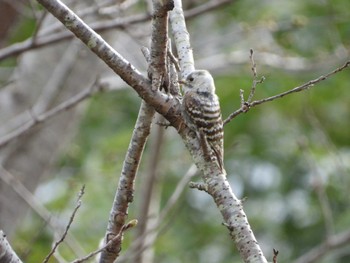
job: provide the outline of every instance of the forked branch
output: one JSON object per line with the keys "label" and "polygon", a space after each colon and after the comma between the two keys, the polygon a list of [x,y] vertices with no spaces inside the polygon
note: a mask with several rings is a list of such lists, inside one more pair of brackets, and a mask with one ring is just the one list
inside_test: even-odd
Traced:
{"label": "forked branch", "polygon": [[350,66],[350,61],[347,61],[345,64],[333,70],[325,75],[323,75],[315,79],[309,81],[301,85],[289,90],[273,96],[264,99],[252,101],[253,102],[246,102],[237,110],[230,114],[228,118],[224,121],[224,125],[228,123],[234,118],[242,113],[245,113],[254,107],[262,104],[267,102],[282,98],[293,93],[294,93],[306,90],[321,82],[338,73],[342,71]]}
{"label": "forked branch", "polygon": [[[204,183],[193,186],[205,191],[213,197],[215,203],[222,215],[224,223],[228,230],[244,262],[257,262],[266,263],[267,261],[262,252],[258,244],[245,214],[240,200],[234,194],[227,180],[226,175],[214,162],[208,162],[199,149],[201,149],[199,140],[187,130],[179,131],[185,144],[192,156],[196,165],[201,172]],[[186,77],[190,72],[194,70],[194,61],[184,18],[181,6],[181,1],[175,1],[175,7],[171,14],[171,24],[177,50],[178,51],[180,66],[182,70],[182,77]]]}

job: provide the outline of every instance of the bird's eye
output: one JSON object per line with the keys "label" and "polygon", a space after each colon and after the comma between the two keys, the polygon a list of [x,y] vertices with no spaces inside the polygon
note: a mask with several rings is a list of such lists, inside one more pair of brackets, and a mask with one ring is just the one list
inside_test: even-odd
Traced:
{"label": "bird's eye", "polygon": [[190,81],[192,82],[194,79],[193,77],[190,77],[189,80]]}

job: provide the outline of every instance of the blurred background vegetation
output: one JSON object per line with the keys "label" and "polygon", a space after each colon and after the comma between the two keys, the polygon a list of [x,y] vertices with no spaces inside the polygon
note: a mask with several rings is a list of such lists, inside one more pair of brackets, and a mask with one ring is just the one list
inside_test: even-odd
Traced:
{"label": "blurred background vegetation", "polygon": [[[272,261],[272,248],[279,250],[279,262],[292,262],[332,236],[350,230],[350,176],[350,111],[349,72],[346,70],[307,90],[256,107],[234,119],[225,126],[225,165],[232,188],[239,198],[245,198],[244,208],[257,239],[267,257]],[[253,49],[259,77],[265,76],[265,81],[258,85],[254,99],[260,99],[286,91],[333,70],[349,59],[350,33],[349,0],[323,1],[265,1],[247,0],[234,3],[191,19],[188,23],[197,68],[207,68],[213,72],[224,118],[240,107],[239,93],[242,88],[247,99],[253,80],[248,50]],[[83,204],[70,230],[86,252],[96,249],[105,232],[109,213],[120,173],[141,100],[131,88],[120,89],[96,94],[86,102],[82,118],[73,138],[55,163],[49,178],[42,181],[35,194],[61,223],[65,225],[75,205],[76,197],[82,185],[86,186]],[[239,255],[222,223],[221,216],[209,196],[205,193],[185,187],[178,200],[161,224],[154,246],[154,262],[192,262],[211,263],[240,262]],[[129,219],[143,217],[139,214],[144,184],[154,150],[153,141],[161,140],[161,150],[156,169],[157,175],[153,192],[156,211],[161,212],[181,179],[193,163],[180,138],[172,128],[166,129],[163,135],[159,133],[159,127],[154,124],[137,177],[135,196],[129,211]],[[53,234],[47,223],[34,212],[28,212],[10,239],[13,247],[25,262],[37,262],[43,259],[50,250]],[[35,21],[31,16],[22,16],[7,39],[6,45],[25,39],[33,33]],[[313,262],[332,263],[350,262],[350,243],[348,242]],[[135,239],[136,229],[126,233],[122,256]],[[76,257],[63,245],[59,250],[61,255],[69,261]],[[12,58],[1,62],[2,68],[15,67],[16,61]],[[141,1],[131,10],[141,12],[145,10],[145,4]],[[206,1],[188,1],[188,8],[204,4]],[[125,262],[135,262],[130,258],[124,257]],[[197,174],[191,181],[200,181]],[[142,60],[142,53],[135,49]],[[156,217],[157,213],[148,216]]]}

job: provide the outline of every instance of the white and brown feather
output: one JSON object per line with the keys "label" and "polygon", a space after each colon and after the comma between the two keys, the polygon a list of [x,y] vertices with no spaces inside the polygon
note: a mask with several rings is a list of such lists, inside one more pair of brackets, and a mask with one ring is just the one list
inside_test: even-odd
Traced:
{"label": "white and brown feather", "polygon": [[223,129],[223,125],[220,107],[219,100],[215,92],[215,88],[213,80],[210,74],[206,71],[202,70],[198,70],[191,73],[183,82],[185,86],[184,91],[183,104],[183,113],[186,125],[194,131],[203,132],[212,151],[211,155],[214,155],[217,160],[220,167],[223,168],[223,140],[224,136]]}

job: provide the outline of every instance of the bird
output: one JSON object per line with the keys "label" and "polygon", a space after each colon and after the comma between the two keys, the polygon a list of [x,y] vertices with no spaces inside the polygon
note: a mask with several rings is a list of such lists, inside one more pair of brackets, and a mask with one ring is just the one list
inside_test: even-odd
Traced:
{"label": "bird", "polygon": [[179,81],[182,86],[183,93],[182,108],[182,113],[185,123],[191,130],[195,131],[200,140],[204,153],[207,151],[211,159],[215,158],[221,170],[224,171],[223,165],[224,151],[223,145],[224,137],[223,124],[219,99],[215,92],[215,84],[212,75],[206,70],[195,70],[188,75],[185,80],[181,80]]}

